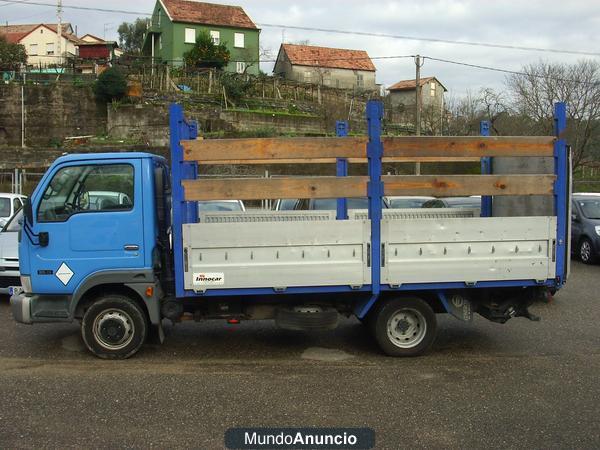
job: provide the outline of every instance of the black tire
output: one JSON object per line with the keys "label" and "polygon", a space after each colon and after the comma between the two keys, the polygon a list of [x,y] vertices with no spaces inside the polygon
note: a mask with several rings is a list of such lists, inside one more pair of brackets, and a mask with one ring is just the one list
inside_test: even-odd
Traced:
{"label": "black tire", "polygon": [[370,327],[382,351],[389,356],[419,356],[428,350],[434,342],[437,331],[437,325],[436,316],[431,307],[424,300],[417,298],[401,298],[386,301],[378,306],[369,322]]}
{"label": "black tire", "polygon": [[88,349],[97,356],[104,359],[127,359],[136,353],[144,343],[148,334],[148,325],[146,316],[138,304],[129,297],[118,294],[108,294],[94,301],[85,313],[81,325],[82,337]]}
{"label": "black tire", "polygon": [[582,238],[579,244],[578,251],[578,255],[581,261],[585,264],[593,264],[596,262],[596,258],[594,254],[594,250],[592,242],[587,238]]}

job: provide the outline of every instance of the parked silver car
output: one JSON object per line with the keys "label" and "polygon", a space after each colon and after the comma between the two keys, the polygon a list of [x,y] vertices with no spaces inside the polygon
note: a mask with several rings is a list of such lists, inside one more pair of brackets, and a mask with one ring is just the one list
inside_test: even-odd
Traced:
{"label": "parked silver car", "polygon": [[9,294],[9,288],[13,286],[17,287],[21,285],[20,280],[18,252],[18,237],[23,217],[23,211],[21,208],[7,223],[2,229],[0,233],[0,294]]}
{"label": "parked silver car", "polygon": [[6,193],[0,193],[0,228],[2,228],[8,221],[23,205],[27,197],[23,195],[18,194]]}

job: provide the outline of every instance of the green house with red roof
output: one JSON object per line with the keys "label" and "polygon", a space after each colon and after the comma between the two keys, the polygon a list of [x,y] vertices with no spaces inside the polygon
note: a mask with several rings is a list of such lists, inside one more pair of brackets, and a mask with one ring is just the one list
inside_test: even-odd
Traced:
{"label": "green house with red roof", "polygon": [[158,0],[155,6],[149,28],[145,37],[143,50],[145,55],[150,57],[157,63],[165,63],[176,66],[183,66],[183,55],[193,47],[200,32],[204,31],[209,33],[215,43],[225,43],[230,52],[231,58],[225,69],[230,72],[259,74],[259,40],[260,30],[241,7],[184,0]]}

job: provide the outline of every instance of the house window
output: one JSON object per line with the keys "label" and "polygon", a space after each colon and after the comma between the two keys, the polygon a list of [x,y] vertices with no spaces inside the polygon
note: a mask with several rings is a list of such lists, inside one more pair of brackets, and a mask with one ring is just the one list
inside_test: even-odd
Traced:
{"label": "house window", "polygon": [[310,83],[312,80],[312,73],[308,71],[306,72],[304,72],[304,81],[308,83]]}
{"label": "house window", "polygon": [[185,28],[185,43],[193,44],[196,42],[196,38],[195,29],[191,28]]}
{"label": "house window", "polygon": [[213,42],[215,45],[219,45],[220,43],[220,32],[218,31],[210,31],[210,37],[211,37]]}
{"label": "house window", "polygon": [[357,86],[360,87],[364,87],[364,78],[363,74],[357,74]]}
{"label": "house window", "polygon": [[161,11],[162,10],[158,9],[158,17],[157,24],[159,28],[161,25]]}
{"label": "house window", "polygon": [[435,82],[431,82],[430,85],[430,95],[431,97],[435,97],[436,91],[436,86]]}
{"label": "house window", "polygon": [[234,36],[234,47],[239,48],[244,48],[245,46],[245,41],[244,34],[242,33],[235,33]]}
{"label": "house window", "polygon": [[54,55],[54,43],[47,43],[46,46],[46,55]]}
{"label": "house window", "polygon": [[160,50],[162,50],[163,46],[162,39],[162,35],[159,35],[158,39],[159,49]]}
{"label": "house window", "polygon": [[32,56],[38,55],[38,45],[36,44],[30,44],[29,49],[29,55]]}
{"label": "house window", "polygon": [[246,63],[244,62],[237,62],[236,65],[236,71],[237,73],[242,74],[245,72],[246,68]]}

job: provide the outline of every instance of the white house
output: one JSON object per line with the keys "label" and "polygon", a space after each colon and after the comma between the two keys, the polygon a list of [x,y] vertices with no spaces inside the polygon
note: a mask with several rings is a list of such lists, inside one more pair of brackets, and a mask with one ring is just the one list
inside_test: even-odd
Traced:
{"label": "white house", "polygon": [[52,24],[4,25],[0,27],[0,34],[5,35],[8,41],[21,44],[25,47],[28,57],[27,64],[37,66],[47,66],[64,62],[67,57],[77,56],[78,52],[78,45],[80,41],[75,35],[71,24],[66,23],[61,26],[61,37],[60,42],[61,56],[58,50],[59,46],[58,25]]}

